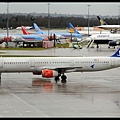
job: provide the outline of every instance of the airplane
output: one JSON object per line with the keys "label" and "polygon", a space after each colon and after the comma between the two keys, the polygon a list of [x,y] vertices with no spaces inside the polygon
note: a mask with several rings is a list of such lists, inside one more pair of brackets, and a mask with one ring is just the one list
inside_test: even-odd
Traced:
{"label": "airplane", "polygon": [[6,34],[0,34],[0,43],[7,42],[37,42],[45,40],[48,40],[48,38],[44,38],[36,35],[31,35],[17,34],[9,34],[8,39]]}
{"label": "airplane", "polygon": [[[88,36],[88,31],[86,30],[81,31],[77,30],[76,29],[71,23],[68,23],[68,26],[69,32],[72,31],[77,32],[75,33],[79,33],[83,36]],[[89,30],[89,36],[93,35],[94,34],[99,34],[103,33],[106,34],[111,32],[105,31],[101,30],[103,31],[97,31],[91,30],[93,31]]]}
{"label": "airplane", "polygon": [[[55,34],[56,38],[60,40],[61,39],[71,39],[72,37],[72,40],[82,41],[80,40],[84,37],[76,30],[72,30],[69,32],[53,32],[49,33],[52,34],[50,35]],[[39,33],[47,33],[42,31],[41,31],[39,27],[38,27],[36,23],[33,24],[35,25],[33,25],[37,33],[39,30]],[[68,23],[68,25],[70,24],[73,25],[71,23]]]}
{"label": "airplane", "polygon": [[101,25],[100,26],[96,26],[96,27],[101,28],[105,30],[110,30],[111,33],[116,33],[119,29],[120,31],[120,25],[109,25],[99,16],[97,16],[97,18],[99,21]]}
{"label": "airplane", "polygon": [[4,34],[0,34],[0,43],[1,45],[4,41],[5,42],[7,46],[8,44],[8,42],[13,42],[17,44],[19,42],[24,42],[25,40],[22,36],[18,35],[11,35],[7,37],[8,36]]}
{"label": "airplane", "polygon": [[25,40],[25,42],[37,42],[45,40],[48,40],[48,38],[39,36],[34,34],[27,35],[21,34],[18,35],[22,36]]}
{"label": "airplane", "polygon": [[48,40],[53,40],[60,41],[58,40],[64,38],[59,35],[55,35],[53,34],[48,37],[48,33],[46,32],[41,31],[39,27],[38,27],[36,23],[33,23],[35,28],[36,28],[36,32],[29,32],[27,29],[26,30],[24,26],[21,26],[22,32],[24,35],[32,34],[37,35],[47,40],[50,39]]}
{"label": "airplane", "polygon": [[40,75],[44,78],[54,78],[55,82],[57,83],[60,79],[61,76],[61,83],[66,83],[67,81],[67,77],[65,74],[65,73],[78,72],[94,72],[107,70],[115,68],[120,67],[120,48],[118,49],[117,49],[115,53],[110,56],[102,56],[84,57],[86,56],[80,57],[0,57],[0,81],[2,73],[19,73],[24,72],[22,73],[29,72],[33,73],[33,75]]}
{"label": "airplane", "polygon": [[0,34],[0,44],[5,43],[5,46],[8,47],[9,46],[9,42],[11,42],[15,43],[15,47],[16,46],[19,44],[23,45],[26,44],[30,44],[28,45],[33,44],[40,42],[48,40],[48,38],[44,38],[36,35],[31,35],[17,34],[9,34],[8,38],[6,34]]}
{"label": "airplane", "polygon": [[77,41],[75,42],[79,42],[84,38],[82,34],[77,31],[73,25],[69,22],[68,21],[68,25],[69,33],[59,33],[67,39],[68,37],[68,39],[72,39],[72,42]]}
{"label": "airplane", "polygon": [[[27,30],[24,26],[21,26],[22,33],[25,35],[34,34],[32,35],[37,35],[43,38],[47,38],[45,39],[48,40],[48,35],[45,31],[44,33],[38,29],[36,32],[31,32]],[[54,40],[55,39],[54,36],[50,36],[51,40]],[[55,35],[55,37],[56,37],[56,36]]]}
{"label": "airplane", "polygon": [[99,48],[99,44],[108,44],[109,45],[108,48],[112,47],[116,48],[114,47],[120,45],[120,34],[116,34],[118,33],[114,34],[110,33],[111,34],[95,34],[90,36],[85,39],[85,41],[88,41],[87,48],[89,48],[94,42],[97,46],[97,48]]}

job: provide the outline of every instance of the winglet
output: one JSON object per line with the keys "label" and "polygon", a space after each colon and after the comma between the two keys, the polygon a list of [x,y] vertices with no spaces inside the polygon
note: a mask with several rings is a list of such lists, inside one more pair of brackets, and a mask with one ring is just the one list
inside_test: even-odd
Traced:
{"label": "winglet", "polygon": [[112,57],[120,57],[120,48],[111,56]]}

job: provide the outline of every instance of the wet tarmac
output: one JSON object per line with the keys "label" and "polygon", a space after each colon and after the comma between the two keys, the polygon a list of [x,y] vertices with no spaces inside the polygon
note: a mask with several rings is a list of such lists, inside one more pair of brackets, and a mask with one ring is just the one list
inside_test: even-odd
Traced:
{"label": "wet tarmac", "polygon": [[[0,91],[0,117],[3,118],[12,117],[16,118],[20,117],[24,118],[28,117],[32,118],[51,118],[55,117],[66,118],[70,117],[79,118],[88,118],[92,117],[101,118],[119,118],[120,116],[120,72],[120,68],[116,68],[110,70],[94,72],[76,73],[66,73],[68,78],[66,84],[60,83],[62,82],[55,83],[54,79],[45,79],[38,75],[34,75],[31,73],[3,73],[1,82]],[[40,56],[42,55],[47,56],[45,55],[58,56],[109,56],[117,50],[117,46],[115,49],[108,49],[106,45],[101,45],[101,47],[98,51],[96,48],[87,49],[84,47],[83,49],[63,48],[55,48],[47,50],[39,51],[14,51],[6,50],[4,54],[20,54],[25,55],[32,54]]]}
{"label": "wet tarmac", "polygon": [[113,54],[118,48],[117,46],[115,49],[113,48],[108,49],[108,46],[106,45],[100,45],[100,49],[99,47],[97,50],[96,45],[94,45],[94,48],[86,48],[85,45],[82,49],[66,48],[49,48],[45,50],[34,50],[34,47],[33,50],[29,51],[31,50],[2,50],[2,49],[0,50],[1,54],[0,55],[6,55],[4,54],[13,55],[21,55],[28,56],[28,55],[32,56],[30,55],[35,56],[108,56]]}
{"label": "wet tarmac", "polygon": [[[68,73],[66,74],[68,78],[66,84],[62,84],[61,82],[55,83],[54,79],[45,79],[38,75],[34,75],[31,73],[2,73],[2,79],[0,89],[0,118],[14,117],[18,118],[19,117],[34,117],[32,118],[39,117],[50,117],[83,117],[108,117],[120,117],[120,85],[119,72],[120,68],[116,68],[114,69],[105,71],[81,73]],[[100,45],[100,49],[92,48],[86,49],[84,46],[83,49],[63,48],[54,48],[41,51],[42,50],[34,51],[28,51],[0,50],[0,52],[4,52],[4,54],[14,55],[12,54],[20,55],[51,56],[109,56],[115,52],[117,48],[115,49],[108,49],[106,45]],[[20,33],[20,31],[13,30],[8,32],[12,33],[14,32],[16,33]]]}

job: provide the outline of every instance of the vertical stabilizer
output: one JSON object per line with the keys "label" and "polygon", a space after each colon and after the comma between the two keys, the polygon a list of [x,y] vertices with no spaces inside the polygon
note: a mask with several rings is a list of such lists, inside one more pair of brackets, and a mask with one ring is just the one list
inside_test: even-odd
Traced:
{"label": "vertical stabilizer", "polygon": [[37,25],[36,23],[33,23],[35,29],[37,34],[43,34],[45,33],[41,30],[40,29]]}
{"label": "vertical stabilizer", "polygon": [[97,16],[98,19],[100,23],[100,25],[107,25],[107,23],[99,16]]}
{"label": "vertical stabilizer", "polygon": [[68,28],[71,33],[75,33],[80,34],[70,22],[68,24]]}
{"label": "vertical stabilizer", "polygon": [[24,34],[31,34],[31,32],[27,31],[24,26],[21,26],[22,32]]}

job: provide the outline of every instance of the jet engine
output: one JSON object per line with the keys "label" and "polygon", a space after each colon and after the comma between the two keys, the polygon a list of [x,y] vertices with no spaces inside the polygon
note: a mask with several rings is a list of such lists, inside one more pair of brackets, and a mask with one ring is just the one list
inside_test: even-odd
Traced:
{"label": "jet engine", "polygon": [[54,70],[44,69],[46,70],[42,70],[42,77],[50,78],[53,77],[57,77],[58,76],[58,72]]}
{"label": "jet engine", "polygon": [[119,45],[119,43],[115,41],[109,41],[109,46],[115,46]]}

